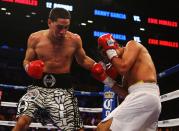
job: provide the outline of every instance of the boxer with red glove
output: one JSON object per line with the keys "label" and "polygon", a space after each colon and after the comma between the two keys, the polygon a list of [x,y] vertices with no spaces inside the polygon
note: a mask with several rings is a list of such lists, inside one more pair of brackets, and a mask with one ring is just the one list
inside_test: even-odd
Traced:
{"label": "boxer with red glove", "polygon": [[101,36],[98,38],[98,47],[104,51],[108,57],[110,61],[113,57],[118,57],[118,55],[116,51],[117,47],[118,49],[118,44],[112,36],[111,34],[105,34]]}
{"label": "boxer with red glove", "polygon": [[[106,69],[105,65],[102,65],[105,63],[95,63],[93,67],[91,68],[91,72],[94,78],[101,82],[105,83],[103,84],[110,86],[108,87],[113,87],[116,82],[116,81],[112,79],[112,78],[108,76],[105,70]],[[110,74],[109,70],[108,72],[111,76],[116,77],[114,76],[116,75]]]}
{"label": "boxer with red glove", "polygon": [[41,78],[43,74],[44,62],[41,60],[34,60],[36,61],[31,61],[30,63],[25,66],[25,70],[29,76],[30,76],[36,79],[40,79]]}
{"label": "boxer with red glove", "polygon": [[114,81],[116,79],[119,74],[118,73],[114,66],[110,63],[107,64],[102,61],[98,62],[103,66],[103,68],[108,76],[112,78]]}
{"label": "boxer with red glove", "polygon": [[121,97],[125,98],[126,97],[128,93],[123,89],[121,88],[123,87],[118,84],[117,83],[114,79],[117,79],[115,78],[119,75],[118,74],[115,68],[110,64],[110,66],[107,65],[107,66],[102,62],[98,62],[100,63],[95,63],[91,70],[91,72],[94,78],[103,83],[109,87],[111,87],[113,91]]}
{"label": "boxer with red glove", "polygon": [[107,75],[113,79],[114,81],[116,79],[119,74],[118,73],[114,66],[110,63],[106,64],[106,71],[105,71]]}

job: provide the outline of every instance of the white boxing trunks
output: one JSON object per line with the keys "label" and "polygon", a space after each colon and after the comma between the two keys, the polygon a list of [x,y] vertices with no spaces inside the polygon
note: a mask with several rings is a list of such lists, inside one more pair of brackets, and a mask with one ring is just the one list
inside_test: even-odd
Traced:
{"label": "white boxing trunks", "polygon": [[112,123],[110,127],[111,131],[156,131],[158,119],[161,111],[161,106],[159,88],[157,84],[153,83],[136,83],[128,88],[129,95],[126,97],[124,101],[107,116],[102,122],[106,121],[112,118]]}

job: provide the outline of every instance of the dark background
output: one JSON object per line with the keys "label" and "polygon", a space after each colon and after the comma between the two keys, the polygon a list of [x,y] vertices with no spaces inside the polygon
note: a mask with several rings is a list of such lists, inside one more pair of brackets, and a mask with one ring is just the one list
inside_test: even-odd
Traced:
{"label": "dark background", "polygon": [[[87,54],[94,59],[99,60],[96,56],[96,45],[97,47],[96,37],[93,37],[93,30],[106,31],[125,34],[127,37],[126,41],[118,41],[123,44],[124,44],[135,35],[140,36],[142,41],[141,43],[148,49],[154,61],[158,73],[178,64],[179,62],[179,49],[170,47],[156,46],[148,44],[148,38],[153,38],[179,42],[179,27],[175,28],[157,25],[151,25],[147,24],[147,18],[149,17],[179,22],[179,8],[176,0],[165,1],[161,0],[90,0],[62,0],[58,2],[58,0],[49,0],[47,1],[73,5],[74,7],[72,13],[72,21],[70,31],[81,35],[83,42],[83,46]],[[28,79],[22,67],[22,62],[26,48],[26,42],[28,37],[31,33],[39,30],[48,28],[47,25],[47,20],[49,9],[45,7],[45,1],[40,1],[38,7],[26,6],[19,4],[3,2],[0,2],[0,8],[8,8],[6,11],[0,11],[0,73],[1,71],[0,83],[4,84],[27,85],[28,83]],[[78,90],[95,91],[103,91],[103,85],[95,80],[91,77],[89,71],[87,71],[78,66],[74,60],[72,68],[72,73],[74,77],[74,81]],[[178,89],[179,81],[179,73],[177,72],[168,77],[159,79],[158,82],[160,87],[161,95]],[[179,113],[178,112],[179,108],[177,105],[179,104],[178,99],[173,100],[162,103],[163,107],[162,113],[160,119],[169,119],[179,117]],[[115,12],[121,12],[127,14],[127,20],[125,21],[116,19],[112,19],[99,16],[93,16],[93,9],[97,9]],[[133,15],[139,15],[142,21],[136,24],[133,20]],[[88,20],[93,20],[93,23],[85,26],[79,24]],[[139,30],[140,26],[146,29],[143,32]],[[11,13],[11,15],[5,15],[7,11]],[[36,12],[36,15],[32,15],[31,12]],[[30,15],[30,18],[25,17],[25,15]],[[20,97],[23,93],[17,93]],[[9,91],[8,96],[12,91]]]}

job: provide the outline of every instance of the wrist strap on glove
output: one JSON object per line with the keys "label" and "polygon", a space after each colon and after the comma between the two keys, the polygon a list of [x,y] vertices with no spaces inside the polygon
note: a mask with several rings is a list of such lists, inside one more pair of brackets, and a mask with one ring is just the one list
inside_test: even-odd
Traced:
{"label": "wrist strap on glove", "polygon": [[110,60],[114,57],[118,57],[118,55],[115,49],[108,49],[106,52],[107,55]]}

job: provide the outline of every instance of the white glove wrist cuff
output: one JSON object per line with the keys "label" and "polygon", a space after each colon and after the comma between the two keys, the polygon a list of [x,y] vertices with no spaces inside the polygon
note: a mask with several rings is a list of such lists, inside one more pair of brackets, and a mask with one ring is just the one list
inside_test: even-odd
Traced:
{"label": "white glove wrist cuff", "polygon": [[107,55],[110,60],[114,57],[118,57],[118,55],[115,49],[108,49],[106,52]]}

